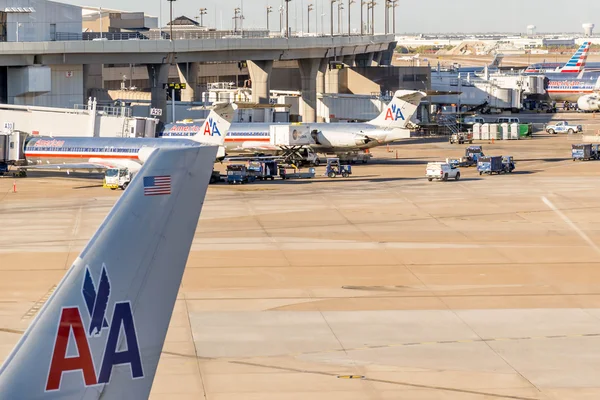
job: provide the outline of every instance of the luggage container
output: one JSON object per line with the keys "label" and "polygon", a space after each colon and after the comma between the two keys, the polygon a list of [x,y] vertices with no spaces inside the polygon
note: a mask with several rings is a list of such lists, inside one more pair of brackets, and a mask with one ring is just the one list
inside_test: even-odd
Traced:
{"label": "luggage container", "polygon": [[596,145],[579,143],[577,144],[572,144],[572,157],[573,161],[578,160],[584,160],[599,159],[599,148],[598,150],[599,145]]}
{"label": "luggage container", "polygon": [[502,156],[489,156],[487,157],[480,157],[478,161],[477,168],[481,176],[483,173],[490,174],[496,173],[499,174],[506,171],[503,164],[503,160]]}

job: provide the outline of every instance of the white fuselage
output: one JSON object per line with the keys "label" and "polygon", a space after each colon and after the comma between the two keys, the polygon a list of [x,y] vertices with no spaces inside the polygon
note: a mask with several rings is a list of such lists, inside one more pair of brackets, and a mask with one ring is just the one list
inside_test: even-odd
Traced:
{"label": "white fuselage", "polygon": [[[371,124],[363,123],[307,123],[302,126],[308,126],[315,144],[311,144],[311,148],[317,152],[327,153],[345,151],[359,151],[385,144],[408,136],[408,130],[402,129],[384,129]],[[271,123],[233,123],[230,128],[225,140],[226,149],[230,152],[238,152],[262,150],[278,150],[279,146],[274,145],[271,139]],[[281,125],[293,125],[291,124],[277,124]]]}

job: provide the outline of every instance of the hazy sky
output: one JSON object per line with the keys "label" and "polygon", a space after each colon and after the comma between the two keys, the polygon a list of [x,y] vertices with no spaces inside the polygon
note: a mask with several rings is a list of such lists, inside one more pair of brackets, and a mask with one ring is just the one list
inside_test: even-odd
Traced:
{"label": "hazy sky", "polygon": [[[598,23],[600,33],[600,0],[579,0],[575,2],[566,2],[562,0],[502,0],[498,1],[474,0],[400,0],[400,5],[396,10],[396,32],[417,32],[421,33],[448,32],[525,32],[527,25],[532,24],[537,26],[539,32],[581,32],[581,24],[587,22]],[[270,26],[273,31],[279,28],[279,6],[284,4],[283,0],[177,0],[173,2],[174,16],[185,15],[195,19],[201,6],[207,8],[209,14],[204,17],[205,25],[225,29],[231,28],[234,7],[243,7],[245,19],[243,27],[254,28],[266,28],[266,6],[271,5],[274,11],[270,16]],[[330,0],[291,0],[290,5],[289,18],[292,29],[300,30],[307,27],[307,7],[310,3],[314,4],[315,11],[311,12],[311,32],[322,29],[322,25],[329,33]],[[165,0],[61,0],[68,3],[133,11],[144,11],[149,14],[159,16],[162,3],[162,21],[165,26],[169,19],[169,2]],[[384,32],[384,0],[377,0],[378,4],[375,8],[375,23],[377,32]],[[351,6],[352,28],[359,29],[360,13],[359,0]],[[343,19],[344,31],[347,31],[347,0],[342,0],[344,4]],[[337,31],[337,11],[335,11],[335,25]]]}

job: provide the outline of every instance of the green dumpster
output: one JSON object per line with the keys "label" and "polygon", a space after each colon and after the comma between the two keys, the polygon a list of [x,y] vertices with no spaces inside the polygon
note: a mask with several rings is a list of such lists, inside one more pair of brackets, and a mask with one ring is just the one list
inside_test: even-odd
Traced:
{"label": "green dumpster", "polygon": [[531,136],[532,132],[532,124],[519,124],[519,137],[522,138]]}

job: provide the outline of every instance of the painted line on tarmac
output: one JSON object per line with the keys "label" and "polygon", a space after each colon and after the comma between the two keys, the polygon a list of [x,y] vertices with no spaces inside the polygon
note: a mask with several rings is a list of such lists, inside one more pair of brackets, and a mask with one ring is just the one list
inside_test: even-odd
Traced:
{"label": "painted line on tarmac", "polygon": [[[256,362],[236,361],[230,361],[228,363],[261,368],[266,368],[281,371],[326,376],[337,378],[352,379],[403,386],[421,389],[425,389],[458,393],[465,394],[471,394],[488,398],[510,399],[517,400],[536,400],[539,398],[526,397],[507,394],[500,394],[491,392],[487,392],[470,389],[463,389],[452,387],[447,387],[435,385],[419,384],[410,382],[373,378],[361,375],[339,375],[336,373],[324,371],[295,368],[284,366],[265,364]],[[355,378],[348,378],[350,377],[357,377]]]}
{"label": "painted line on tarmac", "polygon": [[544,339],[548,340],[555,339],[578,338],[589,337],[600,337],[600,333],[588,333],[586,334],[571,334],[557,335],[535,336],[508,337],[488,338],[479,339],[457,340],[430,341],[424,342],[410,342],[391,344],[366,346],[351,348],[317,351],[307,352],[288,354],[288,356],[308,355],[312,355],[330,353],[339,353],[353,351],[360,351],[387,348],[400,347],[426,346],[454,344],[476,343],[499,342],[534,340],[540,340]]}
{"label": "painted line on tarmac", "polygon": [[540,197],[544,203],[551,209],[570,227],[577,233],[578,233],[581,238],[597,252],[600,253],[600,249],[584,232],[563,213],[549,200],[544,196]]}

